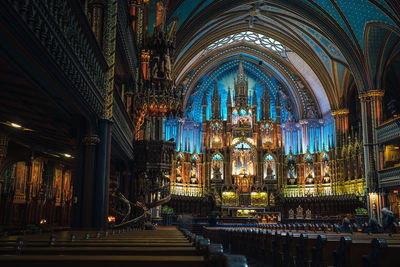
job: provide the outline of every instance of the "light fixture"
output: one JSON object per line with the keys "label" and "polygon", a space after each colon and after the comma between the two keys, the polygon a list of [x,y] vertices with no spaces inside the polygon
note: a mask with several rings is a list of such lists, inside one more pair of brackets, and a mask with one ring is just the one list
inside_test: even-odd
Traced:
{"label": "light fixture", "polygon": [[63,157],[70,158],[72,157],[72,155],[66,153],[62,154],[65,156]]}
{"label": "light fixture", "polygon": [[15,128],[21,128],[22,126],[16,123],[10,123],[11,126]]}
{"label": "light fixture", "polygon": [[17,123],[12,122],[8,121],[0,121],[0,125],[1,124],[11,127],[25,131],[33,131],[32,129],[26,128]]}

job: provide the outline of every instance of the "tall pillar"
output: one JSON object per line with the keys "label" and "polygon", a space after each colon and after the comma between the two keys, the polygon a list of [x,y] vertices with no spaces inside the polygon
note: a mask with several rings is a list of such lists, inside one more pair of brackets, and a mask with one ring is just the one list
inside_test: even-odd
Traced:
{"label": "tall pillar", "polygon": [[379,169],[377,165],[379,153],[378,149],[376,133],[376,129],[381,122],[382,116],[382,99],[385,91],[379,90],[372,90],[367,92],[360,94],[361,105],[363,138],[364,148],[364,164],[367,186],[367,188],[370,193],[377,192],[378,187],[377,170]]}
{"label": "tall pillar", "polygon": [[337,110],[332,111],[332,115],[334,116],[335,124],[335,129],[336,133],[335,136],[335,140],[336,146],[342,146],[342,137],[346,138],[349,131],[348,120],[349,109],[339,109]]}
{"label": "tall pillar", "polygon": [[108,210],[108,203],[109,175],[110,153],[111,148],[109,144],[111,141],[111,124],[109,120],[103,119],[100,122],[100,137],[99,139],[100,141],[97,147],[95,185],[96,183],[95,192],[95,207],[93,208],[94,212],[94,220],[93,222],[95,227],[103,227],[105,222],[105,218],[107,214]]}
{"label": "tall pillar", "polygon": [[82,141],[84,145],[83,149],[84,155],[82,177],[78,177],[78,179],[82,179],[82,190],[81,199],[77,200],[81,202],[81,216],[80,227],[93,227],[94,217],[95,194],[95,190],[96,186],[95,177],[96,147],[100,142],[100,138],[96,135],[90,135],[84,137]]}

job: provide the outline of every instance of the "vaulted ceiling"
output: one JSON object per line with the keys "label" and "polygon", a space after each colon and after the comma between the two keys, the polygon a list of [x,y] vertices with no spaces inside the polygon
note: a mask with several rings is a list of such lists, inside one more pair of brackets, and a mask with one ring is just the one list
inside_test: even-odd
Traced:
{"label": "vaulted ceiling", "polygon": [[[384,68],[398,55],[400,30],[400,5],[397,1],[385,0],[272,0],[265,1],[199,0],[185,1],[184,0],[169,1],[168,25],[176,24],[177,34],[177,46],[175,57],[174,77],[177,83],[184,85],[188,95],[192,94],[196,84],[195,80],[201,78],[199,72],[210,75],[212,70],[217,68],[219,63],[225,58],[241,54],[251,58],[256,58],[264,63],[265,69],[276,73],[271,75],[287,81],[294,77],[310,91],[311,97],[318,101],[321,109],[327,100],[331,110],[344,107],[347,93],[355,84],[359,91],[374,89],[381,89],[385,73]],[[267,49],[260,49],[260,56],[250,52],[254,42],[231,43],[227,46],[209,48],[219,40],[248,31],[273,39],[285,47],[285,55],[280,57]],[[284,71],[279,70],[268,58],[275,58],[287,71],[287,78],[283,77]],[[286,85],[295,92],[296,83]],[[232,52],[228,52],[228,47]]]}

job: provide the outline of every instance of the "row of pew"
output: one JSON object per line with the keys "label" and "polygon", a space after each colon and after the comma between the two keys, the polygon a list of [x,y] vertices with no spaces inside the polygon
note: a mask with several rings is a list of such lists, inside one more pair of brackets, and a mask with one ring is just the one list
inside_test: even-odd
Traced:
{"label": "row of pew", "polygon": [[126,228],[117,230],[105,231],[65,231],[48,234],[17,236],[3,236],[0,240],[0,266],[36,266],[87,267],[94,266],[98,267],[115,266],[207,266],[206,260],[183,234],[174,227],[160,227],[156,230],[149,231]]}
{"label": "row of pew", "polygon": [[[268,230],[289,231],[301,231],[310,232],[308,231],[314,232],[318,231],[329,232],[340,232],[340,224],[320,223],[305,223],[287,224],[281,223],[283,224],[258,224],[257,227]],[[362,232],[367,225],[354,224],[350,225],[351,232]],[[398,226],[393,226],[393,230],[392,233],[400,233],[400,230]]]}
{"label": "row of pew", "polygon": [[226,251],[233,253],[241,253],[251,258],[255,258],[263,262],[264,266],[283,266],[287,267],[296,266],[300,267],[311,266],[335,266],[342,267],[347,266],[351,267],[366,266],[398,266],[399,262],[400,248],[400,238],[398,235],[378,234],[370,235],[362,233],[344,234],[332,232],[324,232],[319,229],[307,232],[303,231],[279,230],[270,230],[259,228],[227,227],[205,227],[203,230],[204,237],[208,238],[215,243],[221,243]]}
{"label": "row of pew", "polygon": [[9,236],[5,235],[0,238],[0,266],[27,266],[34,267],[39,266],[83,267],[97,266],[95,267],[122,266],[172,266],[176,267],[183,266],[199,267],[210,266],[239,267],[247,266],[245,257],[238,255],[227,255],[223,253],[223,248],[221,244],[211,244],[210,240],[194,234],[186,230],[179,231],[176,227],[164,227],[160,226],[155,230],[144,230],[127,227],[122,229],[102,231],[65,231],[17,236]]}
{"label": "row of pew", "polygon": [[238,267],[247,267],[247,258],[243,255],[238,255],[232,254],[228,255],[224,253],[224,246],[220,243],[211,243],[209,238],[205,238],[201,235],[197,235],[186,228],[181,227],[179,228],[182,232],[187,238],[197,249],[200,253],[205,256],[209,266],[213,266]]}

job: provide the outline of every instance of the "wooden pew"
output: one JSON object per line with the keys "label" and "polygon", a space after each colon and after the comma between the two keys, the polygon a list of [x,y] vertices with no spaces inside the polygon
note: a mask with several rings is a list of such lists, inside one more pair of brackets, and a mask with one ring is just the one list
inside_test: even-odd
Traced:
{"label": "wooden pew", "polygon": [[371,241],[370,253],[361,257],[362,261],[362,267],[368,267],[393,266],[397,266],[399,261],[400,249],[400,242],[392,242],[388,243],[385,239],[376,238]]}
{"label": "wooden pew", "polygon": [[11,266],[18,267],[22,266],[39,267],[47,266],[68,267],[74,266],[75,267],[88,267],[93,266],[98,267],[121,266],[121,267],[144,266],[169,266],[173,267],[180,266],[185,267],[189,266],[202,267],[206,266],[205,263],[204,257],[200,256],[120,256],[106,256],[102,255],[88,256],[73,255],[59,256],[45,255],[47,256],[39,255],[30,255],[26,256],[0,256],[0,266]]}

